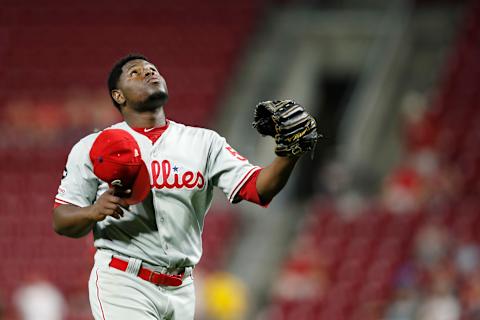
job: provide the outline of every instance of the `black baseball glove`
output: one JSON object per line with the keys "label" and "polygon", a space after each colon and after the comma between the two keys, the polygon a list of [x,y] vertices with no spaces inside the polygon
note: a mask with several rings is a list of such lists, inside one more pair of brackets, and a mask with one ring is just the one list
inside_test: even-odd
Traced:
{"label": "black baseball glove", "polygon": [[265,101],[258,104],[255,109],[253,126],[260,134],[274,137],[276,144],[275,152],[278,156],[285,157],[297,156],[306,152],[313,150],[317,141],[322,136],[318,134],[315,119],[305,111],[303,107],[292,100],[278,100],[276,101]]}

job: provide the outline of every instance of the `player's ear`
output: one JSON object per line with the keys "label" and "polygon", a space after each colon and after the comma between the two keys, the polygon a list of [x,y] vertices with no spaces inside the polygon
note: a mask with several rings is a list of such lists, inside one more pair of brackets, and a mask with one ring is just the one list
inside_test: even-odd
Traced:
{"label": "player's ear", "polygon": [[122,105],[124,104],[126,99],[125,98],[122,92],[118,89],[115,89],[111,91],[111,95],[114,100],[120,105]]}

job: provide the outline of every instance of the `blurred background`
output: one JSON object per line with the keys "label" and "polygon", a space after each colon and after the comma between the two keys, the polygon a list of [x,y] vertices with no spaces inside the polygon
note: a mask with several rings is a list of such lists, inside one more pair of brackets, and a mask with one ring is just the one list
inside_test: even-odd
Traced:
{"label": "blurred background", "polygon": [[93,258],[92,236],[74,240],[56,235],[51,226],[51,209],[67,155],[73,144],[88,133],[117,122],[121,117],[110,101],[106,85],[107,74],[116,60],[130,52],[142,53],[155,63],[166,79],[171,93],[165,113],[172,120],[216,130],[254,164],[266,165],[274,158],[272,139],[260,137],[251,126],[254,105],[261,100],[294,98],[316,117],[323,136],[312,157],[303,156],[288,185],[267,210],[245,202],[231,207],[223,195],[217,195],[204,227],[204,256],[196,270],[197,320],[286,320],[290,319],[377,320],[459,320],[480,319],[480,181],[480,127],[474,127],[480,119],[480,1],[442,0],[332,0],[158,1],[150,0],[124,1],[0,0],[0,194],[3,202],[0,211],[0,320],[91,320],[86,286]]}

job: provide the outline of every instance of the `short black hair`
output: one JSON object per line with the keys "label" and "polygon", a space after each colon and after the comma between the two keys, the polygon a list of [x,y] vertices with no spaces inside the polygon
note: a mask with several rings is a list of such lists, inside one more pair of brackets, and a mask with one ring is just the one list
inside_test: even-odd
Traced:
{"label": "short black hair", "polygon": [[138,54],[128,54],[116,62],[112,68],[109,74],[108,79],[108,88],[110,97],[114,105],[118,109],[120,109],[120,105],[114,100],[111,93],[113,89],[117,89],[118,82],[120,77],[122,73],[122,67],[130,61],[140,59],[138,60],[142,60],[149,61],[144,55]]}

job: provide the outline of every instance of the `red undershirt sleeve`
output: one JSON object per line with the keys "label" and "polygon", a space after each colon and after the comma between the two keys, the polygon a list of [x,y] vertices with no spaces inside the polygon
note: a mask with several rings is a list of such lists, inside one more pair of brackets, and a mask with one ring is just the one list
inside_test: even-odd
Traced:
{"label": "red undershirt sleeve", "polygon": [[267,208],[270,202],[263,202],[260,198],[260,196],[257,190],[256,185],[257,178],[260,173],[263,170],[261,169],[253,173],[251,177],[247,180],[240,190],[239,189],[238,195],[241,199],[246,200],[250,202],[255,203],[259,205]]}
{"label": "red undershirt sleeve", "polygon": [[67,204],[72,204],[70,203],[62,200],[56,199],[54,201],[53,207],[54,209],[60,206],[60,205]]}

